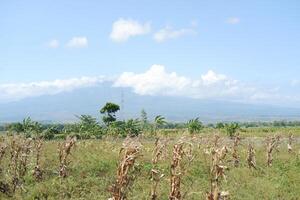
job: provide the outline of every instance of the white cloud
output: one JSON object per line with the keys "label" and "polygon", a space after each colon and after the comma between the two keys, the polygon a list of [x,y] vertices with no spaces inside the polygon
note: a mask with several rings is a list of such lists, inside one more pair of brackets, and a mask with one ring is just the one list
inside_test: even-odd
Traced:
{"label": "white cloud", "polygon": [[67,47],[74,48],[80,48],[87,47],[88,45],[88,39],[86,37],[80,36],[78,37],[74,37],[67,43]]}
{"label": "white cloud", "polygon": [[134,92],[143,95],[155,95],[163,93],[167,93],[172,94],[179,90],[184,88],[190,84],[190,80],[184,77],[178,76],[175,72],[171,73],[166,73],[164,66],[160,65],[153,65],[149,70],[144,73],[139,74],[135,74],[131,72],[125,72],[115,81],[114,86],[119,87],[132,87],[134,90]]}
{"label": "white cloud", "polygon": [[226,22],[226,23],[234,25],[237,24],[239,24],[241,20],[239,19],[241,18],[235,17],[231,17],[227,19]]}
{"label": "white cloud", "polygon": [[195,34],[196,32],[195,30],[190,28],[186,28],[175,30],[172,27],[168,26],[167,26],[162,29],[158,31],[153,35],[153,39],[158,42],[163,42],[169,39],[175,39],[183,36]]}
{"label": "white cloud", "polygon": [[80,88],[96,86],[108,80],[114,87],[123,87],[130,88],[137,94],[141,95],[164,96],[173,96],[186,97],[200,99],[215,99],[231,101],[235,101],[249,103],[263,103],[286,104],[287,102],[300,104],[300,96],[295,94],[289,95],[277,87],[269,88],[250,85],[229,77],[224,74],[217,73],[211,70],[203,74],[199,74],[198,78],[192,78],[180,75],[175,72],[168,72],[163,65],[152,65],[149,69],[142,73],[125,72],[114,78],[101,76],[64,79],[59,80],[24,83],[18,83],[0,84],[0,102],[8,102],[22,99],[24,98],[45,95],[53,95],[58,93],[71,91]]}
{"label": "white cloud", "polygon": [[47,46],[50,48],[58,48],[59,46],[60,45],[58,40],[56,39],[52,39],[52,40],[48,42]]}
{"label": "white cloud", "polygon": [[0,84],[0,101],[12,101],[22,99],[27,97],[31,97],[43,95],[51,95],[74,90],[74,89],[92,86],[96,85],[105,81],[106,79],[102,76],[98,77],[88,77],[74,78],[62,80],[57,79],[53,81],[45,81],[26,83]]}
{"label": "white cloud", "polygon": [[242,83],[236,80],[230,78],[223,74],[218,74],[211,70],[201,76],[197,79],[192,79],[188,77],[181,76],[174,72],[167,72],[164,66],[160,65],[153,65],[146,72],[138,74],[130,72],[125,72],[118,77],[114,83],[114,87],[127,87],[132,88],[135,93],[142,95],[156,95],[179,96],[189,97],[191,98],[208,99],[212,98],[217,99],[223,99],[237,101],[260,101],[273,95],[271,92],[266,92]]}
{"label": "white cloud", "polygon": [[150,22],[147,22],[143,24],[131,19],[124,19],[120,18],[120,19],[114,22],[112,28],[112,32],[110,33],[110,37],[113,41],[118,42],[123,42],[127,41],[130,37],[147,34],[148,33],[151,31],[151,27]]}

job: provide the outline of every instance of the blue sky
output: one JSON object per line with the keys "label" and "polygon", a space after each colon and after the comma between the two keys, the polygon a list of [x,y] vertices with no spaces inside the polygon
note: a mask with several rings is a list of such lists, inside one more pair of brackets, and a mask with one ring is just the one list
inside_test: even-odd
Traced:
{"label": "blue sky", "polygon": [[[248,1],[186,1],[182,0],[162,1],[155,0],[143,1],[96,1],[68,0],[20,1],[0,1],[0,84],[15,84],[46,81],[58,79],[63,80],[82,77],[108,76],[120,76],[125,72],[132,72],[136,74],[143,74],[150,70],[153,65],[162,65],[167,73],[175,72],[178,76],[196,80],[212,71],[216,75],[226,75],[226,79],[239,81],[248,88],[253,87],[260,91],[270,91],[279,98],[288,97],[293,105],[298,105],[300,99],[295,93],[300,92],[300,36],[300,2],[295,0],[285,1],[258,0]],[[128,38],[124,35],[124,30],[116,35],[122,39],[111,37],[114,30],[114,23],[123,21],[127,27],[134,24],[143,30],[127,30]],[[137,89],[137,82],[132,83],[125,82],[123,85]],[[161,39],[157,39],[159,32]]]}

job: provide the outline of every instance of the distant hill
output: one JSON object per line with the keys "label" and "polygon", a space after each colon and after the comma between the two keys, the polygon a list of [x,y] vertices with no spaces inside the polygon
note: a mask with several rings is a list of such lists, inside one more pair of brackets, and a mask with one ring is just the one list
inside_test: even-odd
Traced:
{"label": "distant hill", "polygon": [[111,83],[104,83],[96,87],[85,88],[53,95],[47,95],[24,99],[16,102],[0,104],[0,122],[8,122],[21,120],[27,116],[31,116],[34,120],[43,121],[68,122],[76,120],[75,115],[88,114],[95,116],[100,117],[99,110],[106,102],[111,101],[122,105],[122,111],[118,114],[120,118],[135,118],[139,117],[141,109],[145,109],[150,119],[159,114],[164,116],[171,121],[186,121],[192,118],[198,117],[205,122],[228,121],[255,121],[262,120],[267,121],[283,119],[290,120],[300,120],[300,109],[261,105],[252,105],[239,103],[211,100],[203,100],[179,97],[155,96],[141,96],[134,93],[127,89],[117,88],[111,87]]}

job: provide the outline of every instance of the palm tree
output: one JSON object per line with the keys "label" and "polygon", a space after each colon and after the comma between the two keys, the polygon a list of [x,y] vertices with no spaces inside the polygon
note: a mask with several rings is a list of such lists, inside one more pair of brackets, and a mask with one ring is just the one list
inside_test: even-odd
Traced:
{"label": "palm tree", "polygon": [[194,118],[196,119],[192,119],[188,121],[187,125],[189,133],[192,134],[199,132],[203,127],[203,125],[201,121],[199,121],[199,118]]}
{"label": "palm tree", "polygon": [[22,122],[22,126],[25,133],[27,133],[31,131],[33,127],[33,122],[30,117],[26,117],[28,118],[24,118]]}
{"label": "palm tree", "polygon": [[154,132],[156,136],[156,132],[158,128],[159,127],[167,123],[164,117],[160,115],[159,115],[155,117],[154,122]]}
{"label": "palm tree", "polygon": [[124,128],[127,136],[128,135],[131,137],[138,136],[141,132],[141,124],[140,126],[141,122],[137,119],[130,119],[126,121],[124,125]]}
{"label": "palm tree", "polygon": [[238,123],[231,123],[229,124],[225,124],[225,125],[224,127],[226,132],[229,137],[233,138],[240,127]]}

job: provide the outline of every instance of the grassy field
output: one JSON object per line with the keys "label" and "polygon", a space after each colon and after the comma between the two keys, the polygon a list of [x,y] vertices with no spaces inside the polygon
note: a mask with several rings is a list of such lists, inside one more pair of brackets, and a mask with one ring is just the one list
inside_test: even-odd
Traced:
{"label": "grassy field", "polygon": [[[230,192],[230,199],[282,199],[293,200],[300,199],[300,155],[299,128],[267,130],[251,128],[241,132],[241,143],[238,147],[238,151],[240,163],[238,167],[234,167],[232,160],[232,150],[228,152],[223,164],[229,168],[225,173],[227,179],[220,182],[220,189]],[[63,178],[59,177],[58,143],[63,141],[47,141],[42,145],[40,167],[44,173],[41,181],[36,181],[32,175],[35,164],[35,152],[33,147],[29,155],[28,168],[22,184],[17,187],[15,194],[11,197],[0,192],[0,199],[99,199],[107,199],[112,197],[109,191],[110,186],[116,182],[118,164],[121,158],[119,154],[124,139],[107,137],[100,140],[81,140],[77,141],[68,158],[67,177]],[[167,140],[166,154],[160,159],[155,167],[164,175],[160,180],[157,191],[159,199],[168,199],[170,191],[170,168],[172,160],[172,147],[180,140],[187,144],[186,148],[190,148],[193,158],[189,161],[183,159],[184,170],[181,176],[181,189],[182,199],[194,200],[205,199],[206,192],[210,191],[211,183],[211,154],[206,152],[212,145],[214,138],[212,130],[208,129],[201,134],[192,137],[186,133],[175,131],[164,132],[160,137]],[[127,199],[137,200],[150,199],[151,183],[151,170],[154,166],[152,162],[155,139],[151,137],[141,137],[140,141],[142,145],[140,155],[136,159],[132,184],[128,190]],[[281,134],[281,138],[278,150],[273,152],[273,163],[271,167],[267,167],[266,158],[265,135]],[[9,147],[0,163],[2,182],[11,182],[10,154]],[[257,169],[249,169],[247,164],[248,142],[254,145]],[[221,137],[218,144],[219,148],[226,146],[230,149],[234,141],[220,132]],[[295,136],[293,142],[293,153],[289,153],[287,149],[287,136],[290,131]],[[5,142],[9,143],[10,138],[4,137]],[[184,139],[180,138],[184,135]]]}

